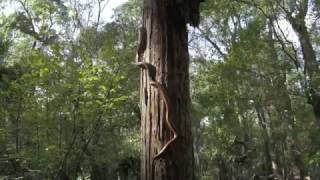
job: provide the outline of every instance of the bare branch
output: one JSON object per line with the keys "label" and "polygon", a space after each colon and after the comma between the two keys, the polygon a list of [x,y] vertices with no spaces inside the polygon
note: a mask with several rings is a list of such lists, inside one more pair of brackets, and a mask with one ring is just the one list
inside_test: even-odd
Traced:
{"label": "bare branch", "polygon": [[[277,19],[275,19],[275,23],[277,24],[278,29],[280,32],[282,36],[282,38],[277,32],[274,26],[272,26],[274,34],[281,46],[281,48],[286,55],[292,60],[295,65],[297,70],[300,68],[301,68],[299,61],[298,63],[298,58],[297,51],[294,46],[293,42],[289,41],[286,37],[284,33],[281,28]],[[292,49],[294,53],[294,57],[292,56],[290,52],[287,51],[286,46],[282,39],[283,38],[285,41],[285,42],[291,45],[291,49]]]}
{"label": "bare branch", "polygon": [[224,59],[225,55],[217,44],[212,40],[210,38],[201,28],[197,28],[205,39],[216,49],[220,56],[222,56]]}

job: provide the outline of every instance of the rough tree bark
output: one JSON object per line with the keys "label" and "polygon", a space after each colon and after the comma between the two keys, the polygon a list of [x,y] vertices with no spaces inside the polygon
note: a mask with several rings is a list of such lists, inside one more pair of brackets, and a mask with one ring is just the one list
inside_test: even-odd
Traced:
{"label": "rough tree bark", "polygon": [[197,27],[199,20],[199,5],[202,0],[144,0],[143,9],[143,24],[140,33],[140,44],[138,49],[137,58],[138,64],[141,69],[140,82],[140,98],[142,129],[142,152],[141,175],[141,180],[189,180],[194,179],[193,155],[190,110],[189,66],[187,23]]}

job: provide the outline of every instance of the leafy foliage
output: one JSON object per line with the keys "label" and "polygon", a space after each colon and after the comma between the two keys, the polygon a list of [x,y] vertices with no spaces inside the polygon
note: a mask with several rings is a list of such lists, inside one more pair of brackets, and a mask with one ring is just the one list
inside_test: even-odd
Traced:
{"label": "leafy foliage", "polygon": [[[82,1],[36,0],[0,1],[1,10],[13,4],[14,12],[0,14],[0,176],[19,177],[33,176],[39,179],[139,179],[140,127],[140,115],[138,103],[138,68],[133,66],[141,15],[141,1],[131,0],[119,7],[115,10],[112,22],[104,24],[99,20],[92,22],[97,17],[88,16],[95,5],[108,2],[103,0],[94,0],[84,5]],[[315,53],[317,62],[319,62],[319,0],[311,0],[308,4],[308,15],[304,20],[297,16],[305,0],[282,1],[254,0],[207,0],[201,8],[202,17],[200,27],[195,29],[190,28],[190,42],[192,91],[195,162],[198,179],[218,179],[222,180],[275,178],[282,179],[292,179],[297,176],[317,179],[320,175],[320,135],[310,97],[310,76],[306,72],[305,59],[299,36],[293,29],[292,21],[306,22],[307,33]],[[317,81],[318,73],[311,80]]]}

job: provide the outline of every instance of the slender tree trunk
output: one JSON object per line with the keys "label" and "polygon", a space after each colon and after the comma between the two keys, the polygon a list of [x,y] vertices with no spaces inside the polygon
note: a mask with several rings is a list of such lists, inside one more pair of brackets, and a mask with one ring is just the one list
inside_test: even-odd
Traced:
{"label": "slender tree trunk", "polygon": [[18,105],[17,112],[14,124],[15,124],[15,148],[17,155],[20,151],[20,131],[21,127],[20,123],[22,122],[20,122],[22,110],[22,97],[20,97],[19,100]]}
{"label": "slender tree trunk", "polygon": [[218,161],[219,173],[219,180],[231,180],[232,178],[232,176],[229,169],[228,168],[228,167],[223,157],[219,157]]}
{"label": "slender tree trunk", "polygon": [[148,64],[148,68],[141,68],[140,102],[142,119],[142,157],[141,170],[142,180],[189,180],[194,179],[194,169],[191,126],[190,109],[189,70],[188,38],[187,29],[187,22],[197,26],[199,19],[199,13],[198,11],[200,0],[144,0],[143,19],[143,24],[138,52],[138,63]]}
{"label": "slender tree trunk", "polygon": [[[257,104],[255,107],[257,114],[260,126],[261,126],[263,131],[262,132],[264,140],[265,159],[265,163],[264,176],[268,177],[273,174],[272,161],[271,151],[270,146],[270,139],[266,123],[266,119],[263,107],[260,106],[262,105]],[[273,178],[269,178],[267,179],[271,179]]]}
{"label": "slender tree trunk", "polygon": [[[288,127],[288,132],[287,136],[293,140],[292,144],[289,144],[291,156],[295,159],[294,163],[296,167],[300,170],[301,174],[302,174],[301,177],[304,177],[307,171],[302,159],[301,154],[296,153],[301,151],[297,141],[298,137],[297,136],[298,131],[296,125],[294,113],[292,109],[291,100],[288,90],[286,86],[286,72],[281,69],[280,70],[277,66],[276,70],[277,78],[273,80],[276,89],[277,88],[278,89],[278,93],[280,98],[279,104],[280,106],[276,108],[278,113],[280,117],[280,121],[285,122],[287,121],[289,126]],[[275,46],[275,42],[273,39],[273,19],[270,19],[268,24],[269,30],[270,60],[274,61],[275,65],[279,59],[277,55],[276,47]],[[285,142],[285,140],[282,141]]]}
{"label": "slender tree trunk", "polygon": [[[198,117],[200,118],[195,118],[200,120],[194,120],[193,123],[194,129],[193,133],[194,132],[193,136],[194,136],[193,140],[194,154],[195,164],[194,162],[195,168],[197,173],[195,175],[197,179],[199,178],[202,173],[202,171],[200,155],[202,141],[201,140],[201,124],[200,119],[202,118]],[[195,119],[194,117],[193,119]]]}
{"label": "slender tree trunk", "polygon": [[37,150],[37,160],[39,164],[40,158],[40,132],[39,134],[40,127],[39,123],[36,123],[36,129],[37,143],[37,148],[36,146]]}

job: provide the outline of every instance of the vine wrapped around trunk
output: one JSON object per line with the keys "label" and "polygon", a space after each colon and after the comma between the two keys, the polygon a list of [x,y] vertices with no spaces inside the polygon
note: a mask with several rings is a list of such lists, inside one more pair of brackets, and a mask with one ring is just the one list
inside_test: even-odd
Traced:
{"label": "vine wrapped around trunk", "polygon": [[143,180],[189,180],[194,179],[194,171],[192,141],[190,110],[189,67],[188,41],[187,26],[188,23],[194,26],[199,25],[199,5],[202,0],[144,0],[143,17],[143,25],[140,32],[140,43],[137,54],[137,63],[141,70],[140,99],[142,126],[142,171],[141,176]]}

